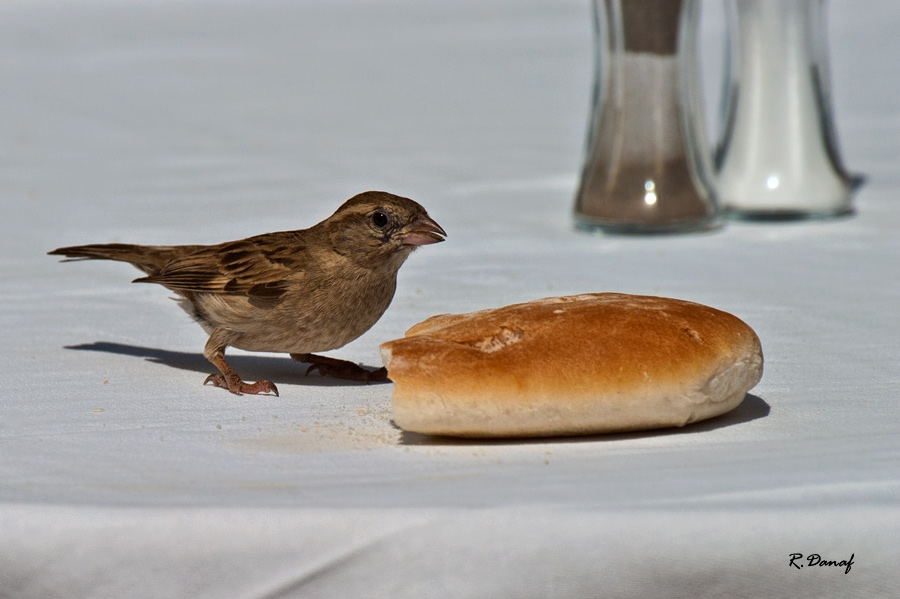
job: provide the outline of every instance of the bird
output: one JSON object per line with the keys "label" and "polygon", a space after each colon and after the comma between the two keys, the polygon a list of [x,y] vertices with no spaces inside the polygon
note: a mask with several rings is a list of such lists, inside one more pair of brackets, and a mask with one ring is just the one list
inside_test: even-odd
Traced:
{"label": "bird", "polygon": [[210,335],[202,353],[218,370],[203,381],[237,394],[279,394],[276,385],[268,380],[245,382],[225,360],[226,347],[261,352],[288,353],[296,361],[310,364],[307,370],[346,379],[369,382],[388,380],[385,367],[372,371],[348,361],[315,354],[342,347],[372,328],[389,306],[395,293],[398,270],[417,247],[445,241],[447,234],[416,201],[381,191],[367,191],[349,198],[328,218],[306,229],[268,233],[213,245],[141,245],[114,243],[61,247],[47,253],[67,257],[63,262],[98,259],[128,262],[146,274],[132,282],[158,284],[175,293],[178,304]]}

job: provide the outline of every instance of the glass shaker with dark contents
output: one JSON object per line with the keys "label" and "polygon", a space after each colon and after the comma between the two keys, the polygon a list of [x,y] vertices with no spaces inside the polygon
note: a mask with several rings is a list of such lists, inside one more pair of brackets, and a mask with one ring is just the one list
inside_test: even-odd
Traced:
{"label": "glass shaker with dark contents", "polygon": [[680,232],[713,228],[719,224],[717,207],[711,184],[712,167],[704,130],[697,46],[698,0],[594,0],[596,53],[594,100],[584,167],[575,205],[576,222],[580,227],[622,233]]}

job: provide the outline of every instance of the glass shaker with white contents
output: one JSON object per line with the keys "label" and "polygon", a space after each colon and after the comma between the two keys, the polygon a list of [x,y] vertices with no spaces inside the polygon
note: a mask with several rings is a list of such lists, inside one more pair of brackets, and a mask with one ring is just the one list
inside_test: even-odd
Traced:
{"label": "glass shaker with white contents", "polygon": [[738,0],[727,4],[729,19],[729,41],[732,48],[731,72],[725,97],[727,102],[724,131],[716,153],[716,190],[724,209],[733,217],[756,219],[818,218],[845,214],[851,210],[852,181],[841,163],[833,123],[825,36],[823,0]]}

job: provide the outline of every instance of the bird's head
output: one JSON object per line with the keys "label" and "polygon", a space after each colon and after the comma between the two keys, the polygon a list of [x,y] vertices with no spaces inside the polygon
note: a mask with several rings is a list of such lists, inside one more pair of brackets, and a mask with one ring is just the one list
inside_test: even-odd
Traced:
{"label": "bird's head", "polygon": [[412,251],[419,246],[445,241],[446,233],[437,222],[430,218],[424,208],[415,201],[380,191],[369,191],[357,195],[343,203],[334,214],[322,223],[328,227],[331,241],[335,251],[365,266],[372,267],[387,265],[398,268]]}

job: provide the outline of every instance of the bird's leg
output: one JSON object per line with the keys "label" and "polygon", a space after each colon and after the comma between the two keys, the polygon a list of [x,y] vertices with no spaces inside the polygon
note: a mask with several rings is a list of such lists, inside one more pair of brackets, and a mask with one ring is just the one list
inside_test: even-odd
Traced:
{"label": "bird's leg", "polygon": [[250,394],[273,393],[276,397],[280,394],[272,381],[262,380],[252,383],[247,383],[243,381],[234,369],[227,364],[224,357],[225,345],[220,338],[224,336],[216,329],[205,346],[204,355],[221,371],[210,375],[205,379],[204,384],[211,383],[215,386],[225,388],[236,395]]}
{"label": "bird's leg", "polygon": [[352,362],[313,354],[290,354],[293,360],[310,364],[306,374],[308,374],[314,370],[318,370],[321,374],[343,379],[370,382],[379,382],[387,380],[387,370],[384,366],[371,372]]}
{"label": "bird's leg", "polygon": [[254,383],[247,383],[241,380],[238,374],[228,365],[224,359],[224,354],[220,354],[211,361],[220,369],[221,373],[217,373],[211,374],[205,379],[204,384],[211,383],[215,386],[225,388],[231,392],[238,395],[245,394],[253,394],[272,393],[277,397],[279,394],[277,388],[271,381],[265,380],[261,380]]}

